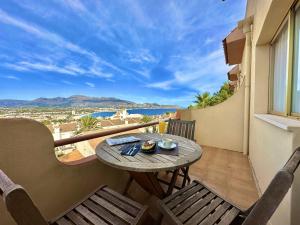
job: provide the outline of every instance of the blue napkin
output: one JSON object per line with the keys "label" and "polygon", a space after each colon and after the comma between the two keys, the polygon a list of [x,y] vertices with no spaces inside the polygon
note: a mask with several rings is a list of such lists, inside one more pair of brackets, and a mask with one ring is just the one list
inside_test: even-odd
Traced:
{"label": "blue napkin", "polygon": [[140,150],[141,146],[141,144],[130,144],[132,145],[127,145],[123,146],[120,150],[121,150],[121,155],[133,156],[137,154]]}

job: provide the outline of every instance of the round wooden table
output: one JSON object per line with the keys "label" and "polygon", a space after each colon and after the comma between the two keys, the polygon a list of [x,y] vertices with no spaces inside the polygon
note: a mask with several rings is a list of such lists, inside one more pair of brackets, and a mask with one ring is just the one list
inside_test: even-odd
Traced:
{"label": "round wooden table", "polygon": [[[124,145],[110,146],[103,140],[96,148],[96,152],[98,159],[102,162],[115,168],[116,168],[128,171],[133,179],[149,192],[161,198],[165,197],[167,195],[171,194],[175,184],[179,169],[190,165],[199,160],[202,154],[202,150],[200,146],[193,141],[190,140],[183,137],[166,134],[135,133],[133,134],[128,134],[115,136],[114,138],[133,136],[141,139],[142,140],[161,140],[162,138],[170,138],[178,143],[178,155],[152,154],[145,154],[141,152],[137,153],[135,156],[124,156],[120,154],[120,148]],[[164,192],[157,179],[156,173],[162,171],[169,171],[174,169],[174,171],[171,183],[167,192]]]}

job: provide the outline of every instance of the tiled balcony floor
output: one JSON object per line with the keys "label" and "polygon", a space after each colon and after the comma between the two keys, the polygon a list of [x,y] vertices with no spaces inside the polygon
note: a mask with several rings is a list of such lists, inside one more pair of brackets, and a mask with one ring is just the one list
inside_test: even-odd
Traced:
{"label": "tiled balcony floor", "polygon": [[249,162],[247,157],[240,153],[235,152],[216,148],[208,147],[203,147],[204,153],[202,157],[198,162],[191,166],[190,173],[192,179],[196,179],[201,181],[205,184],[212,188],[218,193],[230,200],[239,206],[243,208],[247,208],[251,206],[258,198],[258,194],[252,174]]}
{"label": "tiled balcony floor", "polygon": [[[193,180],[199,180],[214,190],[225,198],[231,201],[242,208],[248,208],[257,200],[258,194],[252,174],[249,162],[246,156],[241,153],[210,147],[202,146],[204,152],[200,160],[190,167],[190,175]],[[130,189],[129,196],[141,202],[150,206],[150,213],[154,218],[158,218],[156,199],[148,195],[137,186],[135,183]],[[160,178],[166,179],[170,178],[165,173],[161,173]]]}

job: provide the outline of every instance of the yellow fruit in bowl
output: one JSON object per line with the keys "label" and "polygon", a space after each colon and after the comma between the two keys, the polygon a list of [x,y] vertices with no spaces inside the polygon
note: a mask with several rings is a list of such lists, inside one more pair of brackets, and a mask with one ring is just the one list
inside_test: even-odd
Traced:
{"label": "yellow fruit in bowl", "polygon": [[153,149],[153,148],[155,145],[155,141],[151,140],[147,141],[145,141],[142,145],[142,150],[149,150]]}

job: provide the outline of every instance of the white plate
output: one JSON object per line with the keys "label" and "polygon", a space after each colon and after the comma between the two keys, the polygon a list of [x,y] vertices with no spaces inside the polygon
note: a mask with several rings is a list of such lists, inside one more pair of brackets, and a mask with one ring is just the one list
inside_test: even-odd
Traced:
{"label": "white plate", "polygon": [[162,141],[159,141],[158,144],[159,147],[164,149],[171,150],[175,148],[176,148],[176,143],[173,142],[170,147],[168,147],[164,146]]}

